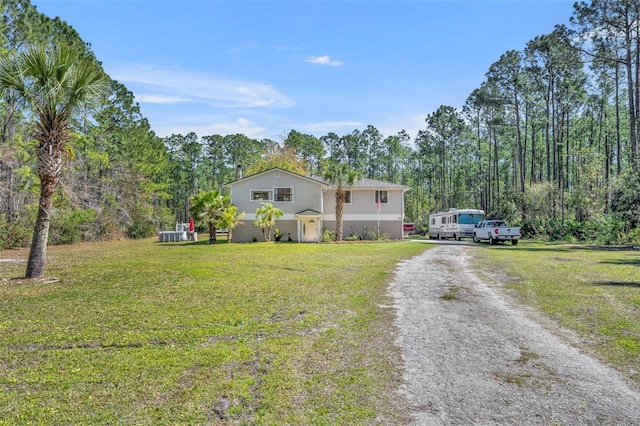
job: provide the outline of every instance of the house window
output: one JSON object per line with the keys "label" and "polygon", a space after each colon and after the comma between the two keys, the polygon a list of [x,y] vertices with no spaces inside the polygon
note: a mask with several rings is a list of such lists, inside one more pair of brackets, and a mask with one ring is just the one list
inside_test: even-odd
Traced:
{"label": "house window", "polygon": [[388,202],[388,191],[376,190],[375,193],[374,201],[377,205],[378,201],[382,204],[387,204]]}
{"label": "house window", "polygon": [[274,188],[274,201],[279,202],[289,202],[293,201],[293,188]]}
{"label": "house window", "polygon": [[344,191],[344,203],[347,204],[351,204],[351,191]]}
{"label": "house window", "polygon": [[272,192],[268,190],[251,190],[251,200],[254,201],[258,201],[271,200],[272,198]]}

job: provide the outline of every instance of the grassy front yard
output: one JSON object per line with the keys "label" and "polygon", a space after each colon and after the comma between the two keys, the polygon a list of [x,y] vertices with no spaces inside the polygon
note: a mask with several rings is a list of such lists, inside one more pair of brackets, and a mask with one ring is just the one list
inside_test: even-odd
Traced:
{"label": "grassy front yard", "polygon": [[[393,344],[393,311],[380,307],[391,304],[385,289],[396,262],[425,250],[425,245],[405,243],[320,245],[259,243],[252,244],[160,243],[150,240],[50,247],[46,276],[60,278],[60,282],[37,284],[16,279],[24,275],[25,263],[0,262],[0,424],[373,424],[399,424],[406,421],[406,409],[396,396],[399,354]],[[4,251],[0,257],[26,258],[27,251]]]}
{"label": "grassy front yard", "polygon": [[[397,394],[399,352],[394,346],[393,314],[386,288],[396,263],[429,247],[418,243],[350,244],[255,244],[158,243],[152,240],[50,247],[47,276],[60,278],[60,282],[38,284],[15,279],[23,275],[26,264],[0,261],[0,424],[403,424],[408,421],[407,408]],[[581,344],[640,383],[640,252],[522,241],[518,246],[480,244],[473,250],[478,268],[508,283],[507,288],[519,298],[579,334]],[[0,252],[0,259],[26,259],[26,250]]]}
{"label": "grassy front yard", "polygon": [[534,307],[566,328],[576,331],[582,346],[593,352],[600,358],[614,365],[622,372],[640,383],[640,252],[627,249],[622,249],[523,241],[516,247],[504,245],[494,247],[479,245],[476,252],[480,257],[478,264],[490,274],[497,274],[499,279],[507,281],[509,288],[525,303]]}

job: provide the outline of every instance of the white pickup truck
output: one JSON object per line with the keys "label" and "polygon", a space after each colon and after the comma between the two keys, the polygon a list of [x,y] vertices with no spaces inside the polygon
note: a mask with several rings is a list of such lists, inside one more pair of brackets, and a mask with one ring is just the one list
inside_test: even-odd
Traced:
{"label": "white pickup truck", "polygon": [[513,245],[517,244],[522,235],[521,228],[519,227],[511,227],[507,226],[506,222],[502,220],[486,220],[475,225],[473,236],[473,241],[478,242],[484,240],[488,240],[490,245],[492,245],[498,242],[503,242],[510,241]]}

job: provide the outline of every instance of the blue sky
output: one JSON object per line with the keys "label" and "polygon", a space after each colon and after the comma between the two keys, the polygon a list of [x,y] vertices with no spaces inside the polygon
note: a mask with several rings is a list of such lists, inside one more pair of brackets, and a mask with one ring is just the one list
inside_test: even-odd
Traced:
{"label": "blue sky", "polygon": [[551,32],[556,24],[567,24],[573,12],[573,0],[431,1],[235,1],[109,0],[31,0],[39,11],[51,17],[59,17],[75,28],[92,49],[109,75],[134,93],[144,115],[160,137],[195,132],[198,136],[241,133],[256,139],[269,138],[280,142],[291,129],[319,136],[332,132],[343,135],[372,124],[386,136],[394,135],[404,128],[413,138],[425,125],[424,119],[442,104],[461,108],[469,94],[483,82],[489,66],[508,50],[523,50],[527,42],[536,36]]}

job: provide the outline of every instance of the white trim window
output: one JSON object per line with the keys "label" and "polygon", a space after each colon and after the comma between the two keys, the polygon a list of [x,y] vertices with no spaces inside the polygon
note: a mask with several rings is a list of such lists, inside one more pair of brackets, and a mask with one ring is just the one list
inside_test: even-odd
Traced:
{"label": "white trim window", "polygon": [[270,201],[273,199],[272,196],[272,191],[270,190],[251,190],[250,193],[251,201]]}
{"label": "white trim window", "polygon": [[388,204],[389,202],[389,194],[387,190],[376,190],[374,196],[374,203],[378,204],[378,200],[381,204]]}
{"label": "white trim window", "polygon": [[275,187],[274,190],[274,201],[277,202],[293,202],[293,188],[291,187]]}
{"label": "white trim window", "polygon": [[352,202],[352,192],[349,190],[345,190],[344,193],[344,204],[351,204]]}

